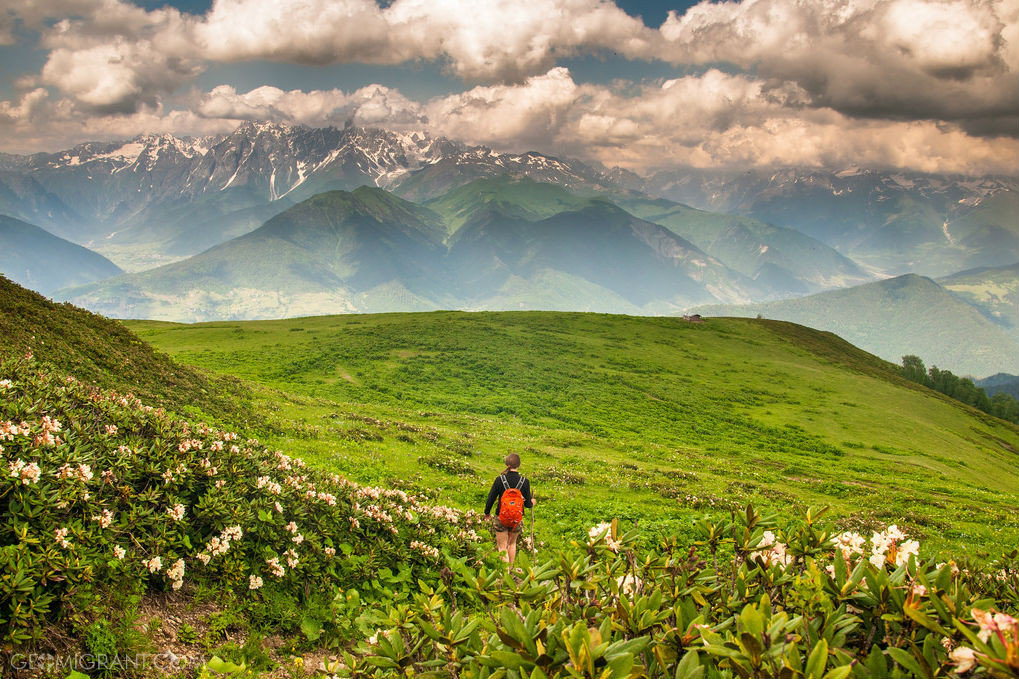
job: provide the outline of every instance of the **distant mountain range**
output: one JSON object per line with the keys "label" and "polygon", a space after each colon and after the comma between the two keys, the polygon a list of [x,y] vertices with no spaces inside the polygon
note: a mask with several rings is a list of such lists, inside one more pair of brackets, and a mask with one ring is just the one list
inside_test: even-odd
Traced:
{"label": "distant mountain range", "polygon": [[999,392],[1003,392],[1019,400],[1019,376],[1005,373],[998,373],[975,382],[976,386],[984,389],[988,396],[992,396]]}
{"label": "distant mountain range", "polygon": [[835,172],[789,168],[779,170],[663,172],[655,175],[635,188],[707,210],[744,215],[797,230],[831,246],[860,263],[885,274],[916,273],[936,277],[971,268],[1006,265],[1019,260],[1019,180],[1015,177],[972,177],[851,169]]}
{"label": "distant mountain range", "polygon": [[426,201],[472,181],[509,174],[555,184],[583,194],[603,194],[627,209],[625,199],[663,198],[711,212],[733,214],[804,234],[880,274],[914,273],[937,276],[977,267],[1000,266],[1019,260],[1019,183],[1012,177],[978,178],[848,169],[838,172],[793,168],[739,172],[691,169],[658,173],[646,179],[622,169],[604,170],[579,161],[535,153],[504,153],[420,133],[402,133],[358,127],[320,128],[249,122],[227,135],[198,138],[149,135],[126,142],[88,143],[57,153],[22,156],[0,154],[0,212],[40,226],[59,236],[101,252],[131,271],[192,255],[254,229],[276,214],[317,193],[376,185],[414,202]]}
{"label": "distant mountain range", "polygon": [[1009,331],[1015,339],[1019,342],[1019,261],[1006,266],[979,268],[958,273],[938,279],[938,283],[959,299],[977,308],[985,317]]}
{"label": "distant mountain range", "polygon": [[120,268],[104,257],[78,245],[57,237],[38,227],[4,215],[0,215],[0,271],[12,281],[46,294],[51,294],[59,288],[84,284],[117,275],[122,272]]}
{"label": "distant mountain range", "polygon": [[[0,213],[11,216],[4,224],[10,245],[0,268],[15,280],[111,315],[175,319],[258,318],[353,311],[534,308],[670,315],[697,305],[744,305],[742,313],[759,313],[751,304],[767,303],[764,316],[798,309],[795,320],[839,332],[878,354],[898,361],[899,343],[878,343],[881,336],[899,336],[905,351],[962,373],[965,357],[933,348],[954,342],[930,315],[941,315],[987,339],[988,353],[1005,336],[991,373],[1009,369],[1012,346],[1018,339],[1019,184],[1013,176],[976,178],[849,169],[838,172],[792,168],[738,172],[690,169],[646,176],[537,153],[505,153],[422,134],[359,128],[315,128],[246,122],[231,134],[199,138],[148,135],[127,142],[87,143],[62,152],[28,156],[0,155]],[[937,292],[911,278],[893,305],[879,293],[892,283],[867,287],[874,279],[907,272],[938,278]],[[882,317],[858,306],[873,303],[896,311]],[[846,289],[848,298],[812,296],[830,289]],[[121,277],[110,260],[132,273]],[[928,354],[917,337],[933,342]]]}
{"label": "distant mountain range", "polygon": [[260,228],[180,262],[62,292],[62,296],[110,316],[191,320],[231,318],[266,318],[340,312],[370,312],[448,308],[479,309],[531,308],[575,309],[648,314],[677,312],[691,304],[752,299],[763,294],[753,280],[735,271],[662,226],[635,217],[605,199],[579,197],[559,187],[500,177],[494,180],[478,180],[422,207],[381,189],[364,187],[315,195],[269,220]]}
{"label": "distant mountain range", "polygon": [[178,138],[168,135],[149,135],[127,142],[83,144],[63,152],[28,156],[0,155],[0,212],[40,225],[55,234],[108,254],[133,270],[196,253],[254,229],[273,216],[315,194],[333,190],[351,190],[360,186],[403,187],[403,195],[420,201],[481,177],[514,173],[576,189],[607,190],[613,186],[598,171],[576,161],[566,162],[537,153],[504,154],[443,139],[364,128],[313,128],[267,123],[245,123],[229,135],[200,138]]}
{"label": "distant mountain range", "polygon": [[911,354],[921,357],[927,365],[936,365],[960,375],[982,376],[1004,371],[1019,372],[1019,342],[1007,329],[985,317],[978,308],[962,300],[933,280],[913,274],[840,290],[835,290],[793,299],[749,305],[709,306],[696,310],[703,315],[761,317],[792,322],[832,332],[852,343],[891,362],[900,363],[902,356]]}

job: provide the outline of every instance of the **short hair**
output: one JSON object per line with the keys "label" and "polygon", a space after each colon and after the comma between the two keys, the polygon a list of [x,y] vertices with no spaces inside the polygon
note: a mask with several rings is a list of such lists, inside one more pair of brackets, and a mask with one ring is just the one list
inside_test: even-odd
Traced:
{"label": "short hair", "polygon": [[503,472],[506,473],[519,467],[521,463],[520,456],[516,453],[510,453],[505,457],[504,462],[506,465],[506,470]]}

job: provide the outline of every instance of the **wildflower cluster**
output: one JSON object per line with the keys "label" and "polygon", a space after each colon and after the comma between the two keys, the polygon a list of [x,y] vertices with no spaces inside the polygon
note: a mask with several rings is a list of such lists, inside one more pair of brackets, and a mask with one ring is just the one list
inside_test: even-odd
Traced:
{"label": "wildflower cluster", "polygon": [[[390,608],[385,618],[364,632],[366,642],[328,664],[337,677],[383,679],[399,666],[402,674],[430,676],[436,666],[453,676],[590,677],[698,677],[708,679],[771,677],[846,679],[946,677],[969,673],[975,677],[1019,677],[1019,628],[1013,616],[978,604],[992,592],[970,588],[966,570],[920,558],[920,549],[896,527],[889,527],[870,540],[853,534],[832,535],[821,526],[815,513],[787,521],[762,516],[749,506],[726,522],[707,517],[698,523],[695,542],[670,538],[657,549],[639,551],[636,531],[621,533],[618,520],[592,526],[586,543],[562,550],[510,577],[504,570],[459,566],[457,574],[464,586],[440,584]],[[1019,606],[1019,592],[997,589],[1011,607]],[[1003,565],[1010,575],[1018,555]]]}
{"label": "wildflower cluster", "polygon": [[[459,556],[474,555],[480,516],[443,507],[434,507],[407,492],[360,486],[341,477],[312,470],[300,460],[232,432],[190,422],[144,404],[132,395],[99,390],[81,381],[59,378],[22,358],[0,361],[5,396],[0,402],[0,521],[7,535],[25,534],[16,547],[0,551],[0,590],[13,593],[0,601],[0,645],[19,644],[38,636],[72,595],[81,606],[88,596],[100,597],[103,588],[137,583],[142,589],[185,589],[190,581],[204,581],[258,597],[266,582],[301,594],[308,583],[349,585],[373,578],[380,568],[432,566],[443,551]],[[17,589],[10,577],[44,578],[45,589]]]}
{"label": "wildflower cluster", "polygon": [[764,531],[761,540],[758,544],[758,548],[763,550],[760,554],[767,566],[778,565],[784,568],[790,565],[792,561],[792,555],[788,553],[786,544],[778,541],[775,535],[772,531]]}
{"label": "wildflower cluster", "polygon": [[1009,670],[1019,677],[1019,620],[1012,616],[999,611],[994,612],[974,607],[971,611],[971,616],[978,630],[975,636],[971,631],[965,629],[970,645],[957,647],[950,652],[950,658],[956,665],[955,671],[961,674],[969,672],[978,666],[986,667],[994,674]]}
{"label": "wildflower cluster", "polygon": [[617,553],[622,545],[617,539],[617,525],[614,520],[613,523],[603,522],[591,528],[588,532],[588,545],[591,547],[602,544],[609,550]]}
{"label": "wildflower cluster", "polygon": [[[919,542],[907,539],[907,535],[900,530],[897,525],[891,525],[882,531],[874,532],[871,539],[870,555],[867,559],[874,567],[880,569],[886,567],[898,568],[908,563],[910,557],[919,555]],[[867,539],[858,533],[847,531],[834,538],[838,553],[849,569],[853,568],[857,562],[866,552]]]}

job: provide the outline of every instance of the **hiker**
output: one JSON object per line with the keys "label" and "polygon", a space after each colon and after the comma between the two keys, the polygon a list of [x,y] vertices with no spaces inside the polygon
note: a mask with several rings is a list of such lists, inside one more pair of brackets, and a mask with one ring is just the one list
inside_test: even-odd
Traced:
{"label": "hiker", "polygon": [[[535,502],[531,495],[529,481],[519,473],[520,459],[519,454],[511,453],[505,459],[506,468],[494,481],[488,496],[484,514],[486,520],[490,519],[495,532],[497,547],[502,554],[502,559],[512,566],[516,555],[516,543],[522,531],[524,508],[533,508]],[[495,516],[490,515],[494,504]]]}

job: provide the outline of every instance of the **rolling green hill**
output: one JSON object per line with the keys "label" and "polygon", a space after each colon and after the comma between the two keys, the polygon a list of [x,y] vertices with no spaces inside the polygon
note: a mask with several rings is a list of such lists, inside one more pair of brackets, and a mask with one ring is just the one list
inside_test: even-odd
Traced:
{"label": "rolling green hill", "polygon": [[427,206],[443,217],[451,235],[468,223],[491,213],[522,221],[538,221],[565,212],[573,212],[610,201],[636,217],[658,224],[737,272],[755,281],[754,296],[801,294],[833,287],[842,287],[870,281],[871,277],[850,260],[826,245],[794,230],[769,225],[750,218],[706,212],[664,199],[652,199],[629,194],[576,193],[554,184],[540,183],[528,178],[504,175],[472,181],[428,202]]}
{"label": "rolling green hill", "polygon": [[363,187],[352,192],[336,191],[317,195],[277,215],[256,230],[180,262],[61,293],[65,298],[111,316],[199,319],[206,318],[271,317],[328,311],[343,312],[375,308],[408,309],[435,308],[436,284],[434,273],[445,250],[439,241],[443,229],[437,217],[427,209],[402,200],[382,190]]}
{"label": "rolling green hill", "polygon": [[[445,215],[372,187],[319,194],[277,215],[256,230],[181,262],[61,292],[62,297],[110,316],[186,320],[289,317],[320,313],[428,310],[440,308],[494,309],[535,308],[635,313],[673,313],[693,304],[750,300],[757,285],[663,227],[635,217],[605,200],[579,198],[555,186],[501,180],[469,186],[438,206]],[[485,193],[488,184],[497,187],[495,199]],[[534,193],[543,197],[528,208]]]}
{"label": "rolling green hill", "polygon": [[479,179],[451,190],[447,193],[424,203],[429,208],[443,217],[449,234],[453,235],[466,223],[476,218],[477,214],[496,211],[506,216],[528,221],[535,221],[553,216],[561,212],[577,211],[591,204],[591,198],[580,196],[558,185],[538,182],[526,177],[503,176]]}
{"label": "rolling green hill", "polygon": [[1019,343],[1004,329],[988,320],[974,307],[958,298],[928,278],[911,274],[843,290],[829,291],[795,299],[750,305],[702,307],[699,312],[708,315],[756,316],[789,321],[829,331],[889,361],[898,362],[904,354],[918,355],[928,364],[963,375],[985,376],[1003,371],[1014,373],[1019,371]]}
{"label": "rolling green hill", "polygon": [[896,522],[932,545],[992,551],[1019,538],[1019,429],[900,379],[894,367],[829,334],[778,321],[711,319],[701,324],[675,319],[556,313],[474,313],[440,312],[183,325],[145,320],[126,323],[143,338],[183,362],[261,383],[284,432],[275,441],[309,460],[368,483],[399,479],[439,489],[455,505],[480,508],[489,482],[507,451],[520,451],[539,498],[539,539],[553,541],[613,515],[639,522],[649,536],[689,532],[692,518],[706,512],[726,512],[749,501],[774,510],[831,504],[842,526],[865,530]]}
{"label": "rolling green hill", "polygon": [[68,304],[55,303],[0,276],[0,356],[34,354],[35,358],[52,366],[58,371],[84,382],[124,393],[131,392],[152,406],[163,406],[179,413],[232,422],[235,426],[250,421],[251,415],[248,391],[232,379],[214,378],[186,366],[182,366],[140,340],[119,323]]}
{"label": "rolling green hill", "polygon": [[23,221],[4,215],[0,215],[0,272],[12,280],[44,294],[50,294],[60,288],[88,283],[120,274],[122,270],[112,262],[97,253],[53,235],[43,229]]}

